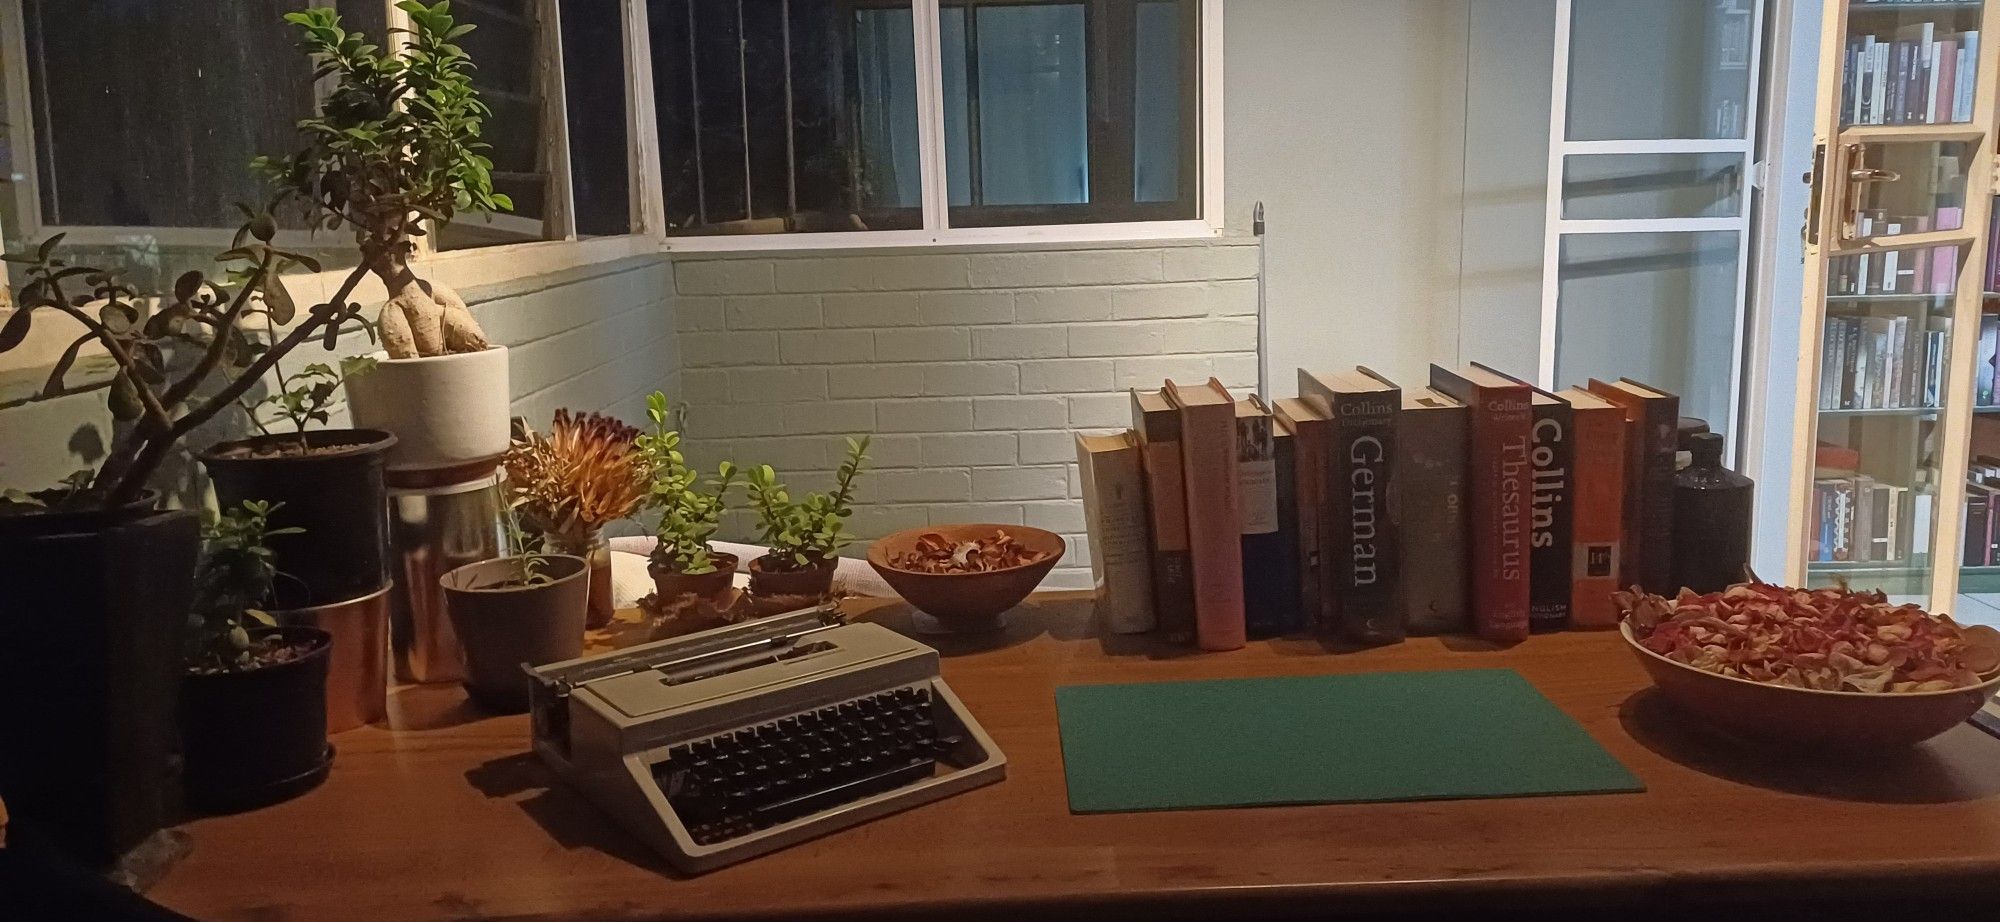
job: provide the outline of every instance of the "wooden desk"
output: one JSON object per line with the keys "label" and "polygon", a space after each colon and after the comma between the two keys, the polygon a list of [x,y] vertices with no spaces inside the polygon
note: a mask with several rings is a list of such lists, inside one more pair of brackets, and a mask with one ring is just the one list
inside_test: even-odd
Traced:
{"label": "wooden desk", "polygon": [[[528,754],[525,717],[482,718],[450,686],[398,690],[399,731],[367,727],[336,737],[339,753],[329,782],[299,799],[259,812],[192,823],[194,852],[149,895],[200,920],[639,919],[836,916],[1012,916],[1058,909],[1099,919],[1124,908],[1154,917],[1216,917],[1222,905],[1269,915],[1339,911],[1858,899],[1986,899],[2000,891],[2000,741],[1963,726],[1904,756],[1785,765],[1696,735],[1673,718],[1612,633],[1539,636],[1506,651],[1456,637],[1331,656],[1307,640],[1260,642],[1232,654],[1173,654],[1138,640],[1102,641],[1090,634],[1088,599],[1054,593],[1019,610],[1004,637],[945,639],[945,676],[1010,757],[1007,781],[698,878],[680,878]],[[1067,811],[1052,689],[1060,684],[1491,666],[1515,667],[1649,785],[1646,794],[1073,816]],[[901,605],[869,605],[871,618],[907,626]]]}

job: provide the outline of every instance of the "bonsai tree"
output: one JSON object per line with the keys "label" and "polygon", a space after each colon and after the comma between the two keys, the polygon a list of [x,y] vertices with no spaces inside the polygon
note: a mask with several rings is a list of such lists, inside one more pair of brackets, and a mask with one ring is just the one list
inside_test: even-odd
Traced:
{"label": "bonsai tree", "polygon": [[210,517],[203,529],[203,554],[195,576],[195,600],[189,620],[186,645],[186,661],[191,672],[220,672],[254,668],[279,653],[279,648],[260,648],[249,634],[252,627],[273,627],[276,623],[261,608],[271,596],[277,571],[265,539],[276,534],[299,533],[300,529],[269,529],[268,520],[277,505],[247,500],[241,506]]}
{"label": "bonsai tree", "polygon": [[637,436],[636,444],[651,477],[643,507],[658,512],[660,517],[655,529],[657,540],[650,559],[657,568],[693,575],[715,571],[709,541],[718,529],[726,504],[726,495],[738,472],[730,462],[721,462],[716,477],[703,484],[699,474],[687,465],[679,449],[680,435],[670,427],[668,401],[662,392],[653,392],[648,399],[648,414],[654,431]]}
{"label": "bonsai tree", "polygon": [[392,359],[486,350],[489,344],[463,301],[453,289],[418,279],[408,265],[415,237],[425,235],[424,220],[448,223],[458,211],[488,212],[512,210],[510,197],[494,191],[481,130],[490,113],[471,83],[472,62],[456,41],[475,28],[452,18],[448,0],[428,5],[414,0],[397,3],[410,19],[402,52],[389,54],[363,34],[345,29],[334,9],[316,8],[284,15],[301,33],[300,47],[314,59],[316,79],[334,80],[319,114],[298,124],[307,146],[288,156],[259,158],[255,164],[284,191],[307,206],[324,228],[352,227],[365,269],[377,275],[389,294],[377,322],[383,347]]}
{"label": "bonsai tree", "polygon": [[771,549],[763,560],[767,568],[778,571],[803,569],[818,566],[838,555],[840,550],[853,542],[844,522],[851,514],[851,503],[855,481],[865,461],[869,437],[847,440],[848,451],[837,473],[835,489],[830,493],[812,493],[794,502],[770,465],[762,465],[747,472],[747,488],[760,521],[760,540]]}

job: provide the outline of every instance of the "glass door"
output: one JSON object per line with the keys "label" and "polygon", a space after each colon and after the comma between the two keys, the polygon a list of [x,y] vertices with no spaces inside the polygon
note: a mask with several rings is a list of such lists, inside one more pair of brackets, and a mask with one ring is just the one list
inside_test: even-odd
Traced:
{"label": "glass door", "polygon": [[1761,0],[1705,0],[1664,4],[1656,0],[1558,0],[1543,280],[1543,315],[1539,378],[1547,388],[1624,375],[1680,395],[1683,415],[1701,418],[1735,442],[1742,342],[1756,94],[1763,7]]}
{"label": "glass door", "polygon": [[1989,9],[1982,3],[1953,0],[1835,0],[1826,6],[1810,209],[1807,220],[1801,379],[1796,432],[1788,579],[1815,586],[1847,582],[1958,614],[1960,565],[1990,563],[1984,501],[1969,524],[1968,439],[1975,395],[1974,355],[1982,331],[1983,251],[1979,232],[1988,226],[1993,168],[1990,140],[1993,54],[1984,44]]}

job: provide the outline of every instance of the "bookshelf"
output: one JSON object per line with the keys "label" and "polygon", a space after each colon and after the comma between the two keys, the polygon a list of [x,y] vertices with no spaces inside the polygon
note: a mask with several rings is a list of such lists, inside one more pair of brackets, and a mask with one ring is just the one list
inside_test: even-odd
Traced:
{"label": "bookshelf", "polygon": [[1973,0],[1853,0],[1824,6],[1801,328],[1801,364],[1785,580],[1794,584],[1825,585],[1837,582],[1927,599],[1935,610],[1956,611],[1961,592],[2000,593],[2000,422],[2000,293],[2000,264],[1993,249],[1997,50],[1984,38],[2000,34],[1996,3]]}

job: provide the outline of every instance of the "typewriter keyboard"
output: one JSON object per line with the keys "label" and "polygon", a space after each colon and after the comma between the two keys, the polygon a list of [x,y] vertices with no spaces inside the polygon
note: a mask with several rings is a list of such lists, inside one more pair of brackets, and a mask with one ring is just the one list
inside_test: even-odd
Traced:
{"label": "typewriter keyboard", "polygon": [[652,766],[661,789],[697,844],[711,845],[929,778],[939,758],[959,745],[962,737],[942,731],[936,722],[929,688],[899,688],[672,748],[666,760]]}

